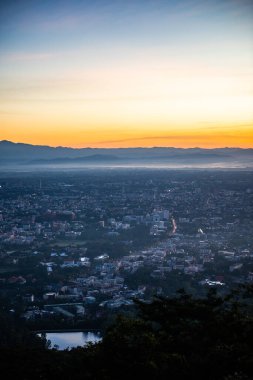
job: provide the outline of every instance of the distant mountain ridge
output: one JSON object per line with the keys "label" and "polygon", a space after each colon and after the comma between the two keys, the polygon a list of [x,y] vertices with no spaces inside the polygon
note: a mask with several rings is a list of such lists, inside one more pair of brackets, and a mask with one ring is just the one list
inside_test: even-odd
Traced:
{"label": "distant mountain ridge", "polygon": [[177,163],[182,164],[197,163],[202,164],[227,163],[231,162],[246,166],[253,166],[253,149],[231,148],[217,148],[213,149],[195,148],[155,147],[151,148],[82,148],[54,147],[39,145],[35,145],[20,143],[15,143],[4,140],[0,142],[0,165],[8,165],[12,164],[27,165],[39,165],[90,164],[102,164],[117,163],[121,164],[128,163],[162,164]]}
{"label": "distant mountain ridge", "polygon": [[93,154],[93,155],[82,157],[73,158],[65,157],[46,160],[47,159],[40,159],[31,161],[30,164],[55,164],[74,163],[84,163],[93,162],[110,161],[108,162],[114,161],[118,161],[119,159],[118,157],[113,155]]}

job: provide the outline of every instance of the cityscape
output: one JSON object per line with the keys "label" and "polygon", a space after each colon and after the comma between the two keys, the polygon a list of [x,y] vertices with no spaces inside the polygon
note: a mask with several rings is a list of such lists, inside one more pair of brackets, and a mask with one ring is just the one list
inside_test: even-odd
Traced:
{"label": "cityscape", "polygon": [[32,329],[39,330],[47,328],[54,329],[64,327],[102,328],[113,313],[122,309],[123,313],[134,307],[134,299],[150,301],[154,295],[173,296],[181,288],[196,296],[204,296],[210,287],[216,287],[219,293],[225,294],[238,284],[253,283],[252,219],[253,203],[252,171],[217,171],[127,170],[109,169],[100,171],[42,173],[1,177],[0,199],[1,295],[8,301],[13,313],[18,313]]}

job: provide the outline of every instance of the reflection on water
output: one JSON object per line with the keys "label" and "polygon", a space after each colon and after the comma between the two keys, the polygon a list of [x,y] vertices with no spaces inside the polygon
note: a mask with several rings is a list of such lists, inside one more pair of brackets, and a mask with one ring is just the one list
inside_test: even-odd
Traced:
{"label": "reflection on water", "polygon": [[58,332],[56,333],[46,333],[46,339],[50,341],[51,343],[50,348],[56,348],[60,350],[63,350],[68,348],[72,348],[80,346],[84,346],[88,344],[89,343],[95,343],[100,341],[101,340],[101,336],[97,333],[89,332]]}

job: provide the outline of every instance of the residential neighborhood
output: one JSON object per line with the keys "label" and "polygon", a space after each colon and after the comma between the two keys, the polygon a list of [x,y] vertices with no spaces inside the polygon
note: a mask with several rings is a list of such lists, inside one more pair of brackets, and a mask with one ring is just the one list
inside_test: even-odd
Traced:
{"label": "residential neighborhood", "polygon": [[100,321],[105,321],[113,313],[132,311],[135,299],[148,301],[157,295],[172,296],[181,288],[195,296],[204,295],[211,287],[223,294],[239,284],[253,283],[253,238],[252,234],[253,190],[252,172],[243,171],[160,171],[144,170],[98,173],[88,171],[67,174],[57,173],[53,175],[49,173],[23,176],[0,177],[0,295],[8,304],[13,313],[17,313],[33,327],[56,326],[99,326]]}

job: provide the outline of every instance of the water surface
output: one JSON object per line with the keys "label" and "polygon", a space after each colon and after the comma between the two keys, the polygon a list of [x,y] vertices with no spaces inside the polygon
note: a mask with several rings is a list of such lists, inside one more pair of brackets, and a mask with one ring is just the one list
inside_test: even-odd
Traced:
{"label": "water surface", "polygon": [[96,343],[100,341],[102,339],[99,333],[89,332],[47,332],[46,335],[46,339],[50,341],[51,343],[50,348],[56,348],[60,350],[63,350],[69,348],[74,348],[80,346],[84,346],[88,344],[89,343]]}

